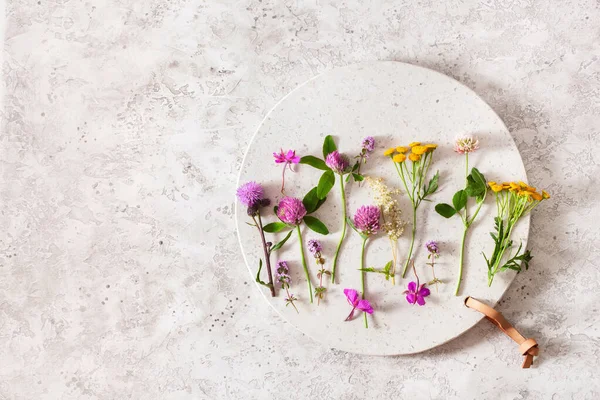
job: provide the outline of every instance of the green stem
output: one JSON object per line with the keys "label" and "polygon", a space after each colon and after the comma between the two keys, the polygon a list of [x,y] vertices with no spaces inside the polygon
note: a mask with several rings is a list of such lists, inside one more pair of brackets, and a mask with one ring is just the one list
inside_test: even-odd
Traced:
{"label": "green stem", "polygon": [[411,243],[406,261],[403,269],[402,276],[404,279],[411,259],[414,245],[416,230],[416,216],[417,208],[413,206],[413,221]]}
{"label": "green stem", "polygon": [[310,303],[313,303],[313,299],[312,288],[311,282],[307,265],[304,252],[303,245],[302,237],[300,228],[300,224],[296,226],[297,231],[300,248],[302,262],[307,282],[308,286],[308,290],[310,298]]}
{"label": "green stem", "polygon": [[459,271],[456,286],[455,292],[455,296],[459,296],[459,291],[462,278],[463,264],[464,257],[465,241],[466,236],[468,229],[468,225],[465,225],[461,242],[460,256],[459,261]]}
{"label": "green stem", "polygon": [[337,246],[334,258],[333,263],[331,278],[331,282],[335,284],[335,277],[338,258],[342,243],[345,237],[346,230],[347,226],[347,213],[346,200],[343,175],[340,173],[340,186],[342,201],[343,220],[342,229],[342,233]]}
{"label": "green stem", "polygon": [[468,185],[468,180],[467,178],[469,174],[468,164],[469,164],[468,160],[468,156],[469,152],[465,153],[465,159],[466,161],[465,166],[466,164],[465,170],[466,174],[465,172],[466,185]]}
{"label": "green stem", "polygon": [[488,279],[488,287],[491,287],[492,282],[495,275],[498,271],[499,266],[510,241],[510,237],[512,233],[513,228],[515,224],[513,223],[511,226],[510,221],[507,224],[507,229],[505,234],[503,238],[501,238],[501,245],[500,250],[496,259],[493,265],[492,272]]}
{"label": "green stem", "polygon": [[[364,261],[364,256],[365,248],[368,237],[364,237],[362,244],[361,253],[361,281],[362,295],[362,299],[366,298],[365,297],[365,282]],[[365,328],[368,328],[367,313],[363,311],[364,318]]]}

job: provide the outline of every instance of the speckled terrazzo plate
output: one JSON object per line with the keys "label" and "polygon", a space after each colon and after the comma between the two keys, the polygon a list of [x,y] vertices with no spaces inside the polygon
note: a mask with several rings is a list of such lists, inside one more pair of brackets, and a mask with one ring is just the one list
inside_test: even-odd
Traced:
{"label": "speckled terrazzo plate", "polygon": [[[439,144],[431,170],[440,170],[440,188],[429,203],[424,203],[419,210],[419,230],[416,241],[415,259],[422,280],[432,279],[423,245],[427,239],[437,240],[442,248],[435,274],[445,282],[436,294],[434,287],[425,307],[408,305],[402,294],[409,280],[399,278],[393,287],[379,275],[367,274],[367,293],[375,308],[368,330],[364,328],[361,317],[345,323],[349,308],[343,293],[344,288],[360,288],[360,237],[350,229],[340,255],[338,284],[329,284],[326,300],[319,305],[309,303],[297,242],[294,236],[273,258],[273,262],[283,258],[290,263],[293,293],[298,297],[299,314],[285,305],[282,294],[272,299],[265,287],[259,287],[266,300],[284,318],[306,334],[328,346],[351,352],[379,355],[409,354],[429,349],[457,337],[479,321],[482,315],[466,308],[463,303],[464,297],[470,295],[492,304],[496,304],[515,277],[513,271],[497,275],[491,288],[487,286],[485,261],[480,251],[489,252],[494,245],[488,233],[492,230],[495,206],[491,195],[487,200],[476,223],[471,228],[467,245],[461,297],[453,296],[462,226],[458,218],[447,220],[436,214],[433,207],[438,201],[450,202],[453,193],[462,187],[464,179],[464,158],[451,151],[454,137],[461,133],[477,134],[482,148],[470,156],[470,164],[477,167],[490,180],[526,180],[525,170],[519,153],[504,124],[489,106],[472,91],[451,78],[431,70],[399,62],[376,62],[339,68],[313,78],[290,93],[273,108],[263,121],[250,144],[240,172],[240,183],[255,180],[265,185],[267,196],[275,203],[280,199],[280,166],[274,163],[272,153],[280,149],[295,149],[299,155],[321,155],[322,140],[328,133],[333,135],[340,151],[352,156],[359,152],[361,139],[369,134],[376,138],[377,149],[364,170],[365,175],[383,177],[390,186],[402,188],[391,161],[382,155],[383,149],[419,140]],[[341,226],[340,191],[336,186],[316,214],[329,228],[332,234],[323,237],[309,230],[304,230],[304,241],[317,237],[324,241],[324,254],[330,267]],[[262,251],[256,229],[245,224],[248,220],[245,209],[237,204],[236,218],[242,252],[251,274],[255,277]],[[287,173],[286,194],[300,198],[318,182],[320,171],[300,164],[296,173]],[[380,267],[391,259],[389,241],[382,235],[368,245],[366,265]],[[360,205],[373,203],[368,185],[349,184],[348,190],[348,210],[351,215]],[[528,216],[520,222],[513,234],[513,240],[526,242],[529,226]],[[406,232],[398,243],[399,257],[407,254],[410,235]],[[406,219],[410,219],[410,206],[406,196],[400,195],[399,200]],[[316,263],[309,262],[312,278],[316,282]],[[270,209],[264,218],[269,222],[277,220]],[[284,236],[278,233],[273,242]]]}

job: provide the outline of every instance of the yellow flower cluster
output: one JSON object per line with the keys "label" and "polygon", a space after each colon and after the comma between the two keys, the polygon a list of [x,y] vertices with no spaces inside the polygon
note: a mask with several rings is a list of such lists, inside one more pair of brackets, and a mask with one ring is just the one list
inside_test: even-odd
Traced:
{"label": "yellow flower cluster", "polygon": [[[393,148],[389,148],[384,151],[384,156],[388,156],[392,158],[395,163],[400,163],[405,162],[407,158],[413,162],[419,162],[423,156],[428,153],[432,153],[437,147],[437,144],[424,144],[424,145],[419,142],[413,142],[406,146],[401,146]],[[410,151],[407,157],[406,153]]]}
{"label": "yellow flower cluster", "polygon": [[490,188],[494,193],[498,193],[502,191],[507,191],[514,194],[518,196],[525,197],[530,201],[534,200],[537,201],[541,201],[550,198],[550,196],[544,189],[539,193],[536,188],[530,186],[524,182],[521,181],[517,182],[508,182],[498,183],[494,181],[490,181],[488,184]]}

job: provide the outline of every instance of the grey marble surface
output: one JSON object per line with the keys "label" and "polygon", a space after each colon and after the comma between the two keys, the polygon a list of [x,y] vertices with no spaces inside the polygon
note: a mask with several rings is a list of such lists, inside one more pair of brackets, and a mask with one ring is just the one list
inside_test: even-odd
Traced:
{"label": "grey marble surface", "polygon": [[[1,220],[0,265],[0,399],[401,399],[597,399],[600,395],[599,368],[598,263],[598,143],[600,128],[600,5],[592,1],[420,1],[373,2],[255,1],[233,2],[155,1],[87,2],[10,1],[5,5],[0,180]],[[519,370],[521,359],[514,344],[484,320],[457,340],[421,355],[383,358],[352,355],[320,346],[285,323],[263,302],[243,264],[237,243],[232,212],[237,172],[251,134],[273,104],[301,82],[333,67],[371,60],[399,60],[429,67],[459,79],[486,100],[502,116],[522,153],[530,181],[549,190],[554,197],[533,214],[530,245],[535,257],[530,270],[518,276],[499,308],[525,335],[537,338],[542,352],[533,370]]]}

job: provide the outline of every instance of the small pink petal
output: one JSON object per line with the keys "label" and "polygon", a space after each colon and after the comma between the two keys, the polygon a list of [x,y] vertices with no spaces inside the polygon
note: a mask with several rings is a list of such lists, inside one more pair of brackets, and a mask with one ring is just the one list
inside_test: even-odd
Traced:
{"label": "small pink petal", "polygon": [[429,289],[425,287],[421,287],[421,288],[418,293],[420,295],[424,297],[428,296],[430,295],[430,291]]}
{"label": "small pink petal", "polygon": [[373,309],[368,300],[364,299],[363,299],[359,301],[358,302],[356,309],[357,308],[360,310],[369,314],[373,314]]}
{"label": "small pink petal", "polygon": [[417,300],[416,298],[417,303],[421,306],[425,305],[425,300],[423,296],[419,295],[417,295]]}
{"label": "small pink petal", "polygon": [[293,159],[295,155],[295,151],[291,150],[288,150],[287,154],[286,155],[286,159],[289,161],[291,161],[292,157]]}
{"label": "small pink petal", "polygon": [[408,303],[413,304],[415,304],[416,300],[416,295],[414,293],[410,293],[406,295],[406,299]]}
{"label": "small pink petal", "polygon": [[417,288],[417,286],[416,282],[412,281],[408,284],[408,290],[411,292],[416,292]]}
{"label": "small pink petal", "polygon": [[348,301],[353,307],[357,305],[358,299],[358,293],[356,290],[352,289],[344,289],[344,293],[346,296]]}
{"label": "small pink petal", "polygon": [[291,163],[298,164],[300,161],[300,157],[298,156],[294,156],[290,161]]}

